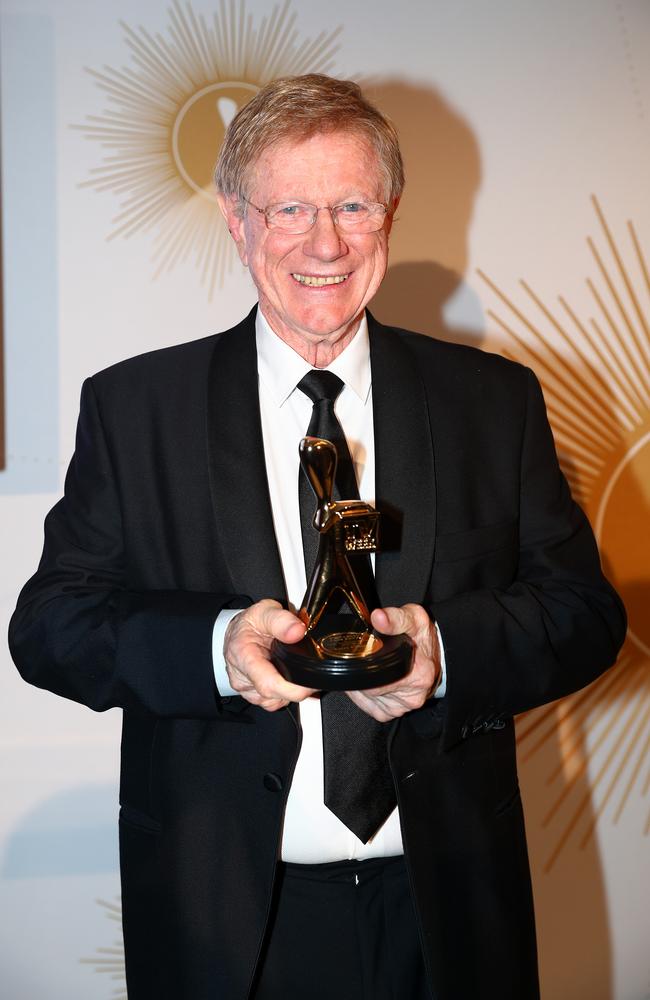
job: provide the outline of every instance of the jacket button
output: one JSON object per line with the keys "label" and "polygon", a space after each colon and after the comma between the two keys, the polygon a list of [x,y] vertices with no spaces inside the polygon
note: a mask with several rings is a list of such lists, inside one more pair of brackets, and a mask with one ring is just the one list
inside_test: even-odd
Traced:
{"label": "jacket button", "polygon": [[264,774],[263,781],[264,786],[268,791],[278,792],[283,789],[283,780],[278,774],[271,772]]}

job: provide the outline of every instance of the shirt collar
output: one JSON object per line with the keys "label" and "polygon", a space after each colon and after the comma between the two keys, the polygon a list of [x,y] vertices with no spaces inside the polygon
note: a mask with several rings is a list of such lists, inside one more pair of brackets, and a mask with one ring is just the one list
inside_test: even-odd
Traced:
{"label": "shirt collar", "polygon": [[[311,368],[309,363],[277,336],[258,306],[255,323],[259,378],[274,399],[278,406],[282,406],[291,394],[300,380]],[[371,383],[369,341],[367,320],[364,312],[356,334],[344,350],[327,368],[335,374],[352,389],[364,404],[368,399]]]}

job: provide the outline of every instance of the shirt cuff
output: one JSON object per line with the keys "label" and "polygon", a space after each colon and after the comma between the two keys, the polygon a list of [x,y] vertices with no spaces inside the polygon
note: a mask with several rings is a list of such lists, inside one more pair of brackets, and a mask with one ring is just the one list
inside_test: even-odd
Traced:
{"label": "shirt cuff", "polygon": [[441,633],[437,623],[435,625],[439,643],[440,655],[441,678],[433,696],[435,698],[441,698],[445,696],[446,692],[447,675],[446,670],[446,663],[444,647]]}
{"label": "shirt cuff", "polygon": [[222,697],[235,696],[236,692],[231,688],[227,672],[223,649],[226,629],[233,617],[243,609],[239,609],[225,609],[220,612],[214,624],[212,638],[212,653],[213,667],[216,685],[219,693]]}

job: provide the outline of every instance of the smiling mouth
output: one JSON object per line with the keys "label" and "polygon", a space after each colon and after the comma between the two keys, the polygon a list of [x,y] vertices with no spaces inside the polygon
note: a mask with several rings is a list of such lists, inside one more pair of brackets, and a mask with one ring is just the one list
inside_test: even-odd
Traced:
{"label": "smiling mouth", "polygon": [[321,276],[311,275],[305,275],[297,273],[292,273],[292,277],[301,284],[313,287],[321,287],[329,285],[341,284],[349,278],[349,273],[338,275]]}

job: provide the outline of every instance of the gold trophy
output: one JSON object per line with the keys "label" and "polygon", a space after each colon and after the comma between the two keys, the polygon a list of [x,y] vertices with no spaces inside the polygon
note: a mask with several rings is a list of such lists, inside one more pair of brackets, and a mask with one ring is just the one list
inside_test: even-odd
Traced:
{"label": "gold trophy", "polygon": [[[381,636],[372,629],[370,613],[379,604],[369,566],[367,574],[354,568],[355,556],[361,554],[367,562],[367,555],[378,550],[379,512],[361,500],[332,500],[338,454],[335,445],[324,439],[306,436],[300,443],[299,450],[301,465],[315,493],[317,504],[313,525],[320,534],[318,552],[299,614],[308,629],[300,642],[291,644],[274,641],[271,650],[273,662],[281,674],[291,682],[320,690],[357,690],[386,685],[404,676],[410,668],[413,654],[413,643],[407,635]],[[330,609],[343,597],[352,613],[339,613]]]}

